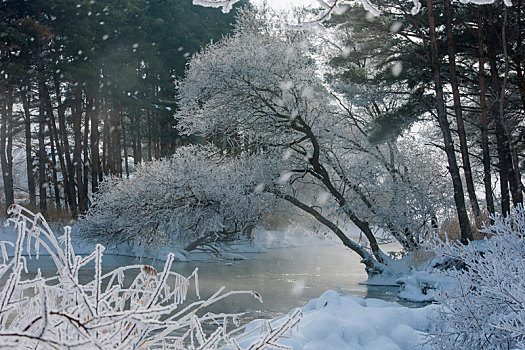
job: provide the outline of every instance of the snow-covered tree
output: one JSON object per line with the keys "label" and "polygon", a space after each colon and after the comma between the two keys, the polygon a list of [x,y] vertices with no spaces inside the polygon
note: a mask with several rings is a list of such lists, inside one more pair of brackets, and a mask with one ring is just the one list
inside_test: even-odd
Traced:
{"label": "snow-covered tree", "polygon": [[[414,235],[422,227],[415,227],[417,215],[432,215],[423,204],[427,197],[424,190],[418,192],[413,189],[420,185],[409,181],[405,169],[407,160],[393,147],[371,145],[359,121],[349,108],[326,87],[315,62],[307,32],[292,30],[276,30],[267,20],[268,12],[259,17],[255,11],[242,11],[234,35],[210,45],[192,58],[185,78],[180,84],[180,110],[177,115],[181,128],[187,132],[208,135],[220,134],[238,141],[248,153],[262,150],[276,158],[283,158],[280,176],[264,184],[266,191],[271,192],[310,214],[336,234],[344,244],[359,254],[370,271],[381,271],[388,260],[380,250],[372,227],[381,227],[396,237],[406,249],[414,249],[418,243]],[[370,249],[348,238],[343,232],[339,219],[351,221],[363,232]],[[306,186],[318,195],[312,196],[300,190]]]}
{"label": "snow-covered tree", "polygon": [[[522,4],[519,0],[514,7],[510,0],[497,1],[491,0],[469,0],[436,2],[432,0],[395,1],[361,0],[360,2],[368,13],[361,16],[369,18],[383,14],[398,16],[396,35],[405,42],[423,49],[424,53],[420,55],[410,49],[410,54],[417,58],[417,66],[422,63],[424,74],[430,73],[432,85],[420,90],[421,94],[431,93],[434,103],[429,112],[434,114],[441,134],[440,145],[447,157],[449,180],[453,187],[454,204],[461,233],[461,239],[464,244],[473,239],[470,218],[474,218],[477,225],[481,223],[482,206],[478,200],[475,172],[472,164],[475,160],[469,148],[476,148],[469,145],[466,132],[469,124],[476,125],[465,121],[471,106],[481,111],[483,182],[487,210],[491,213],[495,211],[491,167],[491,153],[489,147],[488,118],[489,112],[496,123],[495,134],[497,141],[499,163],[498,170],[501,200],[501,213],[510,211],[510,192],[514,206],[523,202],[518,150],[519,137],[515,127],[523,118],[513,119],[514,112],[509,110],[507,104],[517,96],[516,91],[523,92],[523,70],[521,62],[522,32],[521,21],[512,18],[522,18]],[[325,26],[332,15],[344,12],[357,2],[346,0],[320,0],[318,8],[311,11],[310,16],[297,22],[297,28],[305,28],[313,26]],[[478,50],[470,54],[472,61],[459,60],[472,37],[462,42],[462,32],[476,33],[475,39],[478,43]],[[200,5],[222,7],[225,12],[237,1],[195,0]],[[485,80],[485,67],[483,62],[490,63],[491,84],[490,88],[493,101],[488,102]],[[468,70],[473,66],[479,66],[479,72],[468,79],[458,79],[461,64]],[[479,94],[480,105],[476,102],[478,95],[473,99],[462,96],[460,90],[471,91],[472,96]],[[521,106],[516,110],[520,117],[525,109],[525,100],[521,97]],[[408,51],[395,49],[389,53],[391,58]],[[473,14],[472,7],[463,4],[477,4],[477,16],[464,16]],[[455,124],[450,125],[450,110],[454,110]],[[519,77],[519,86],[512,84],[514,74]],[[455,143],[461,152],[457,155]],[[469,208],[465,199],[468,193]],[[409,30],[397,30],[412,26]],[[456,47],[461,41],[463,48]],[[444,73],[447,66],[450,73]],[[511,32],[520,34],[509,36]],[[517,24],[512,29],[512,22]],[[489,111],[486,106],[493,106]],[[504,62],[498,57],[504,57]],[[498,69],[498,59],[501,65]]]}
{"label": "snow-covered tree", "polygon": [[258,161],[260,156],[225,158],[218,157],[219,150],[212,147],[190,146],[181,148],[170,158],[151,162],[142,166],[129,178],[111,178],[101,184],[101,189],[93,198],[93,205],[85,216],[78,223],[79,229],[85,239],[92,240],[108,245],[127,243],[149,248],[167,245],[191,250],[218,241],[234,240],[239,235],[249,235],[252,229],[259,221],[264,212],[273,206],[272,196],[255,192],[257,185],[264,182],[272,168],[269,162]]}
{"label": "snow-covered tree", "polygon": [[457,281],[458,287],[453,291],[449,290],[441,295],[442,311],[436,334],[432,339],[436,346],[443,349],[521,349],[525,347],[525,280],[523,272],[525,268],[525,210],[519,205],[510,216],[504,217],[497,215],[493,217],[494,223],[480,231],[489,235],[490,239],[466,246],[456,243],[437,241],[433,248],[437,255],[455,262],[456,267],[443,272]]}
{"label": "snow-covered tree", "polygon": [[[324,163],[326,154],[318,139],[328,132],[330,139],[334,139],[333,130],[337,130],[337,118],[329,118],[337,112],[328,102],[329,97],[320,80],[302,32],[295,32],[288,36],[277,35],[268,29],[265,19],[259,19],[249,12],[240,18],[235,34],[209,46],[191,60],[185,79],[180,85],[180,99],[181,109],[177,116],[182,127],[189,132],[210,135],[216,133],[230,136],[241,135],[248,149],[268,149],[274,152],[275,157],[285,157],[288,164],[283,170],[280,178],[267,185],[274,193],[322,220],[329,222],[343,242],[361,255],[369,268],[376,268],[384,259],[379,249],[376,239],[367,223],[359,219],[333,181]],[[368,253],[364,247],[347,238],[343,232],[310,204],[306,203],[289,188],[290,192],[284,192],[280,185],[273,188],[273,184],[297,183],[315,178],[320,190],[331,194],[345,214],[362,228],[370,242],[373,254]]]}

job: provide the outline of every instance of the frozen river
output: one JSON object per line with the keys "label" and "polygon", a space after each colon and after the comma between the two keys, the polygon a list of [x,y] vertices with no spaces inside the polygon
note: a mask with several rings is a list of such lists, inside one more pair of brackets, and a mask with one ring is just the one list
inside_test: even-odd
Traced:
{"label": "frozen river", "polygon": [[[178,262],[173,264],[172,270],[186,276],[190,275],[195,268],[199,267],[199,277],[200,293],[203,298],[209,297],[221,287],[225,286],[227,290],[252,290],[257,292],[265,299],[263,304],[247,295],[232,296],[211,307],[209,311],[232,313],[247,312],[244,319],[275,317],[287,313],[292,309],[303,305],[309,300],[319,296],[328,289],[337,290],[349,295],[377,298],[389,301],[397,301],[397,287],[366,286],[359,283],[366,280],[366,274],[357,254],[339,245],[269,249],[263,253],[243,253],[247,260],[228,261],[222,260],[213,262],[207,261]],[[120,266],[137,263],[136,258],[105,254],[103,262],[104,271]],[[46,276],[51,274],[53,265],[48,257],[42,257],[40,261],[30,260],[29,264],[30,270],[35,271],[38,266]],[[93,270],[88,266],[80,272],[80,278],[87,280],[92,278]],[[152,261],[144,258],[141,263],[152,265],[161,271],[164,263],[160,260]],[[190,288],[189,299],[195,299],[194,288]]]}

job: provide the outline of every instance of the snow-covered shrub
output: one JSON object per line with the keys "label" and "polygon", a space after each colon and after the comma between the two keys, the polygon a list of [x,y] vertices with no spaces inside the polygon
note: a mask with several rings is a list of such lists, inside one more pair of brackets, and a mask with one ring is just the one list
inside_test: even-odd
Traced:
{"label": "snow-covered shrub", "polygon": [[[70,228],[66,226],[63,237],[57,238],[40,213],[36,215],[20,206],[14,205],[10,208],[11,218],[7,220],[6,225],[14,225],[18,232],[16,244],[4,241],[0,242],[3,261],[0,265],[0,344],[2,348],[33,349],[170,349],[178,350],[213,349],[265,349],[269,347],[287,349],[276,342],[300,321],[301,314],[293,314],[283,327],[272,327],[268,330],[258,329],[258,337],[247,343],[241,333],[245,328],[228,329],[228,321],[235,321],[236,315],[203,313],[203,309],[217,301],[234,294],[250,294],[263,302],[257,293],[249,291],[223,292],[224,287],[207,299],[183,305],[193,277],[198,297],[198,278],[196,269],[188,278],[171,271],[173,255],[169,255],[162,272],[150,266],[142,265],[123,266],[109,272],[102,272],[103,246],[97,245],[96,250],[84,257],[75,254],[71,241]],[[35,276],[27,268],[27,258],[38,258],[41,249],[50,255],[56,267],[56,274],[50,277],[42,275],[39,269]],[[78,277],[86,272],[94,262],[94,275],[85,283]],[[206,332],[202,329],[204,324],[209,324],[214,330]],[[35,277],[22,277],[22,271],[28,272]],[[239,341],[248,346],[238,346]]]}
{"label": "snow-covered shrub", "polygon": [[447,258],[455,262],[450,269],[444,271],[445,275],[455,278],[458,286],[453,290],[447,290],[441,294],[442,311],[438,329],[432,340],[434,344],[443,349],[508,349],[525,348],[525,212],[522,206],[518,206],[507,218],[497,215],[492,218],[494,223],[480,231],[493,237],[488,240],[473,242],[466,247],[458,242],[437,241],[433,248],[438,257]]}
{"label": "snow-covered shrub", "polygon": [[258,156],[219,157],[214,147],[191,146],[179,149],[171,158],[154,161],[143,165],[129,178],[110,178],[102,184],[99,192],[93,198],[93,204],[86,216],[79,221],[78,226],[83,238],[90,240],[95,240],[105,245],[125,243],[151,248],[166,245],[190,250],[217,241],[233,240],[238,234],[249,234],[251,230],[259,221],[264,212],[273,205],[273,201],[269,195],[256,191],[257,186],[262,183],[270,168],[267,163],[261,162]]}

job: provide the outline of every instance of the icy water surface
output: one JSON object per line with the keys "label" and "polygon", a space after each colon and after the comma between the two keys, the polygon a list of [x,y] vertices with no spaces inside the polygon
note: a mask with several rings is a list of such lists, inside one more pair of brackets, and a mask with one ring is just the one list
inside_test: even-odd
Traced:
{"label": "icy water surface", "polygon": [[[381,299],[389,301],[397,301],[397,287],[366,286],[358,283],[365,281],[367,276],[357,254],[341,246],[313,246],[307,247],[270,249],[263,253],[242,253],[248,260],[206,262],[200,261],[174,263],[172,270],[188,277],[198,266],[200,296],[204,298],[209,297],[221,287],[225,286],[227,290],[252,290],[257,292],[265,299],[262,304],[251,296],[245,295],[232,296],[212,306],[209,311],[229,313],[247,312],[245,320],[274,317],[285,314],[294,308],[302,306],[309,300],[319,296],[328,289],[337,290],[349,295]],[[105,254],[103,260],[103,269],[108,271],[120,266],[140,263],[152,265],[160,271],[163,267],[164,262],[160,260],[154,261],[147,259],[140,261],[132,257]],[[40,261],[29,260],[30,270],[35,271],[39,267],[45,275],[51,274],[54,266],[48,257],[41,257]],[[80,274],[81,283],[92,279],[94,271],[87,266]],[[196,299],[193,286],[189,290],[189,301]]]}

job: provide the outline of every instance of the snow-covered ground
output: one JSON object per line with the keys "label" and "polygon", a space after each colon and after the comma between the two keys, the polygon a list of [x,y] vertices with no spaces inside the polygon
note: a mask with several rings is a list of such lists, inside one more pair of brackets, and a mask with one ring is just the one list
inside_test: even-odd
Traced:
{"label": "snow-covered ground", "polygon": [[[302,319],[279,343],[290,347],[294,350],[399,350],[430,349],[427,343],[427,335],[438,310],[438,305],[431,305],[420,308],[410,308],[376,299],[365,299],[357,297],[342,295],[334,291],[329,290],[322,294],[319,298],[313,299],[300,309],[302,314]],[[251,323],[247,328],[247,335],[242,338],[241,344],[249,344],[258,336],[257,331],[250,335],[249,330],[259,328],[260,324],[267,321],[259,320]],[[276,328],[289,318],[283,317],[270,322],[272,328]]]}

